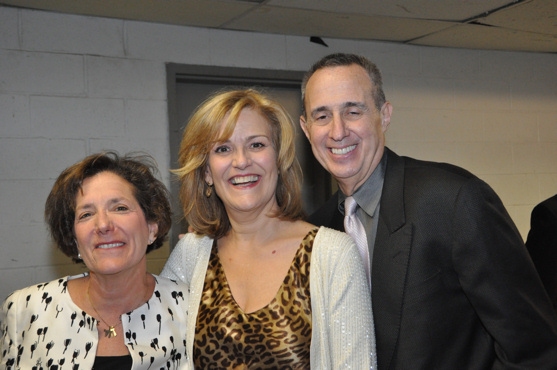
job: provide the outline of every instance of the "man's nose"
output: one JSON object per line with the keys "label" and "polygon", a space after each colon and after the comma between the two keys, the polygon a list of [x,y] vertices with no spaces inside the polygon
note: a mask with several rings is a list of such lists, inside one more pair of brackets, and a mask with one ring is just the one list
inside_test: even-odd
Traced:
{"label": "man's nose", "polygon": [[330,135],[331,138],[336,141],[339,141],[346,137],[349,133],[347,123],[343,118],[342,114],[338,113],[334,113],[332,117]]}

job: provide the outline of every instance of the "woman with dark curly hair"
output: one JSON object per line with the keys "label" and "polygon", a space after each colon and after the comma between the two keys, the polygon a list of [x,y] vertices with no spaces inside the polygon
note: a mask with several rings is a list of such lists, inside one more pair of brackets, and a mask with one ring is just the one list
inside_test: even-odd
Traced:
{"label": "woman with dark curly hair", "polygon": [[85,264],[89,272],[25,288],[12,293],[3,304],[1,314],[2,332],[0,368],[31,368],[35,366],[54,365],[83,369],[160,369],[172,365],[173,369],[187,369],[184,338],[186,322],[187,287],[183,284],[147,273],[146,253],[161,247],[171,225],[171,214],[167,188],[154,175],[156,168],[152,159],[147,156],[120,156],[113,151],[89,156],[63,171],[56,181],[46,201],[45,216],[53,240],[66,255]]}

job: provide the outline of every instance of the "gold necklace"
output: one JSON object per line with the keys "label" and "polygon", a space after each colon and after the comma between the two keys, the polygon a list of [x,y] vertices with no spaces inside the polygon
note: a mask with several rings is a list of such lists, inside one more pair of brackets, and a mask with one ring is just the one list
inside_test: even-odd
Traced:
{"label": "gold necklace", "polygon": [[[121,318],[119,323],[115,325],[110,325],[104,320],[95,307],[92,302],[90,298],[89,291],[89,282],[88,282],[86,294],[88,299],[89,303],[97,315],[106,326],[108,326],[108,329],[103,329],[105,337],[109,338],[116,337],[117,335],[115,328],[122,323]],[[100,323],[97,319],[97,325],[98,327]]]}

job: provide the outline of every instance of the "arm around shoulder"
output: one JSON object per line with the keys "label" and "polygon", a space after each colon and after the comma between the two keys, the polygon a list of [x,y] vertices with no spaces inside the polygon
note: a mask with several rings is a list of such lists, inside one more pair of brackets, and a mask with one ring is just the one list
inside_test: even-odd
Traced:
{"label": "arm around shoulder", "polygon": [[[324,348],[321,349],[321,362],[327,357],[331,369],[376,369],[376,360],[375,339],[370,290],[361,258],[353,241],[347,234],[322,227],[316,237],[312,254],[311,278],[318,287],[314,287],[316,298],[312,288],[312,309],[319,312],[314,312],[314,317],[322,313],[314,325],[323,327],[315,327],[313,331]],[[324,322],[318,320],[323,318]]]}
{"label": "arm around shoulder", "polygon": [[178,242],[169,257],[160,275],[160,276],[174,280],[179,280],[187,283],[191,283],[191,277],[198,261],[198,259],[208,256],[213,240],[207,236],[203,236],[192,233],[188,233],[182,238]]}

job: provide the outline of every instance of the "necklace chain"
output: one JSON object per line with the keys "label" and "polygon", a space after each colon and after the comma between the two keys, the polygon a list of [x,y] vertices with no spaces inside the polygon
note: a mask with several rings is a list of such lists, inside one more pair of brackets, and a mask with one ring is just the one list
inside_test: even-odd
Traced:
{"label": "necklace chain", "polygon": [[[117,335],[115,328],[122,323],[121,319],[121,317],[119,321],[120,322],[115,325],[109,325],[102,317],[99,313],[98,311],[93,304],[89,294],[89,284],[88,282],[86,294],[89,302],[89,303],[97,315],[101,320],[108,328],[109,329],[103,329],[105,337],[109,338],[116,337]],[[97,326],[99,325],[99,321],[97,319]]]}

